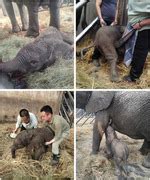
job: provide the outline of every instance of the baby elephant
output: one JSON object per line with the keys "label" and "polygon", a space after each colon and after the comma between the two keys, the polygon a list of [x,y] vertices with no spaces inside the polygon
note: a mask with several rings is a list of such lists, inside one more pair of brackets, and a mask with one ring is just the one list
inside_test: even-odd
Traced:
{"label": "baby elephant", "polygon": [[17,157],[16,156],[15,154],[17,149],[20,149],[26,147],[29,151],[31,155],[32,159],[39,160],[41,158],[42,154],[46,152],[46,149],[45,142],[48,141],[52,140],[54,136],[54,132],[49,128],[45,127],[46,128],[38,128],[29,130],[25,130],[19,133],[15,139],[11,148],[12,159],[13,158]]}
{"label": "baby elephant", "polygon": [[129,151],[127,145],[119,140],[117,137],[117,135],[113,128],[110,126],[109,125],[106,131],[106,138],[107,152],[109,156],[110,154],[113,158],[115,163],[116,172],[115,174],[120,177],[121,176],[123,176],[123,171],[126,176],[127,174],[127,161],[129,153]]}

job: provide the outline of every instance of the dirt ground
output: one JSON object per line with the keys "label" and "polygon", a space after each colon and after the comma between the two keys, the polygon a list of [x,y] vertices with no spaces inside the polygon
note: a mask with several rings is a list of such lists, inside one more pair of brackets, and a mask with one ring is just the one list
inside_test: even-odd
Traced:
{"label": "dirt ground", "polygon": [[[77,171],[77,180],[116,180],[117,178],[118,177],[114,175],[115,168],[114,170],[114,165],[113,160],[108,160],[106,157],[105,137],[103,137],[103,139],[101,143],[100,152],[96,155],[91,155],[92,143],[92,128],[93,128],[92,124],[87,123],[82,126],[83,127],[79,126],[82,124],[78,124],[77,129],[77,148],[76,152],[77,156],[77,163],[76,167]],[[135,140],[128,137],[119,133],[117,133],[117,134],[119,138],[120,139],[126,143],[129,149],[129,154],[128,163],[132,164],[141,165],[144,158],[140,153],[138,150],[141,146],[143,141],[141,140]],[[143,177],[139,176],[132,172],[129,175],[130,179],[132,177],[133,180],[149,180],[150,176],[148,177]],[[144,171],[149,172],[149,170],[145,168],[144,167]]]}
{"label": "dirt ground", "polygon": [[2,124],[1,122],[0,127],[0,143],[1,141],[0,150],[0,179],[3,180],[20,180],[20,179],[24,180],[28,179],[29,180],[47,180],[56,179],[54,180],[61,179],[73,179],[74,171],[74,164],[73,160],[74,154],[74,148],[73,144],[74,142],[73,133],[73,129],[71,129],[70,134],[69,140],[65,140],[61,146],[61,156],[59,165],[55,167],[50,166],[51,154],[52,156],[50,148],[47,153],[43,155],[42,160],[38,161],[33,160],[28,158],[28,154],[25,148],[18,150],[17,151],[16,155],[16,159],[12,159],[11,157],[10,148],[14,140],[10,138],[9,135],[12,130],[15,126],[15,123],[8,123]]}
{"label": "dirt ground", "polygon": [[[97,68],[91,63],[92,57],[92,55],[94,48],[91,48],[86,54],[82,60],[80,59],[82,58],[77,57],[76,67],[77,71],[76,78],[77,80],[76,85],[77,83],[77,88],[82,88],[89,89],[87,88],[94,89],[146,89],[150,88],[150,53],[147,59],[147,62],[144,69],[144,73],[142,75],[140,79],[140,82],[134,83],[127,83],[122,81],[123,76],[127,75],[129,71],[129,68],[126,68],[121,61],[117,66],[120,77],[120,81],[119,83],[111,82],[109,78],[109,67],[107,63],[103,63],[99,68]],[[93,41],[92,40],[90,35],[86,35],[77,45],[77,51],[79,51],[84,48],[87,47],[92,44]]]}
{"label": "dirt ground", "polygon": [[[25,79],[27,83],[28,89],[69,89],[73,88],[74,82],[74,66],[73,59],[68,61],[68,60],[61,59],[53,65],[40,72],[36,72],[31,74],[26,75],[24,78]],[[33,41],[35,39],[25,37],[25,32],[20,32],[16,34],[9,33],[11,32],[11,27],[10,22],[8,17],[2,15],[2,12],[0,8],[0,60],[5,61],[11,60],[15,57],[17,53],[22,47],[28,43]],[[60,9],[61,25],[60,30],[64,32],[68,32],[73,34],[74,20],[73,6],[72,6],[67,7],[65,6]],[[39,17],[40,31],[44,31],[49,24],[49,12],[47,11],[41,11],[43,12],[39,12]],[[20,26],[21,26],[20,20],[17,16]]]}

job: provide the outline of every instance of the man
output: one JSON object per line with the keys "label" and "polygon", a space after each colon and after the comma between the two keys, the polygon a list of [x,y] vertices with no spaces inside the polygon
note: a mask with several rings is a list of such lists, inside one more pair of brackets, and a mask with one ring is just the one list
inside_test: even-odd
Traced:
{"label": "man", "polygon": [[124,81],[131,82],[136,82],[140,77],[143,71],[143,70],[147,55],[148,55],[148,51],[150,48],[150,4],[149,0],[129,0],[128,5],[128,22],[132,25],[134,29],[138,31],[137,39],[135,45],[132,60],[130,74],[124,77]]}
{"label": "man", "polygon": [[45,143],[45,145],[49,145],[52,144],[52,152],[53,154],[52,165],[57,165],[59,162],[60,155],[59,150],[59,146],[62,141],[69,136],[69,131],[70,127],[66,120],[62,117],[58,115],[53,115],[53,111],[51,107],[47,105],[45,106],[43,106],[40,111],[41,113],[41,118],[44,123],[44,126],[50,127],[53,130],[55,134],[54,138],[50,141]]}
{"label": "man", "polygon": [[[100,24],[101,27],[106,26],[112,25],[116,25],[117,23],[117,12],[118,14],[117,7],[117,0],[96,0],[96,10],[99,18]],[[100,67],[99,61],[100,60],[98,60],[101,55],[101,54],[97,48],[95,48],[92,56],[92,60],[94,65],[98,67],[99,65]]]}
{"label": "man", "polygon": [[27,110],[28,109],[21,109],[17,118],[17,121],[15,130],[12,132],[17,133],[20,128],[20,131],[30,129],[37,128],[38,122],[38,121],[35,115]]}

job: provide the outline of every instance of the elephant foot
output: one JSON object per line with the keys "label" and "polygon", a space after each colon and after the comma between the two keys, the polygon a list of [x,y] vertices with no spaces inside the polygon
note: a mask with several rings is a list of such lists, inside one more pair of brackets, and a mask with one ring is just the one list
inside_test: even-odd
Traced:
{"label": "elephant foot", "polygon": [[114,175],[116,176],[120,176],[121,174],[120,170],[119,169],[115,169]]}
{"label": "elephant foot", "polygon": [[144,167],[149,168],[150,168],[150,151],[144,160],[142,164]]}
{"label": "elephant foot", "polygon": [[93,65],[97,67],[101,66],[100,65],[99,60],[97,59],[93,59]]}
{"label": "elephant foot", "polygon": [[28,27],[24,26],[22,26],[22,31],[27,31],[28,29]]}
{"label": "elephant foot", "polygon": [[142,164],[145,168],[150,168],[150,155],[148,156],[144,159],[144,160]]}
{"label": "elephant foot", "polygon": [[37,38],[35,37],[39,36],[39,32],[27,31],[26,36],[27,37],[32,37]]}
{"label": "elephant foot", "polygon": [[150,151],[150,149],[144,148],[140,148],[139,150],[142,155],[147,155]]}
{"label": "elephant foot", "polygon": [[15,25],[17,26],[13,26],[12,29],[12,33],[17,33],[21,31],[21,27],[20,29],[19,25]]}
{"label": "elephant foot", "polygon": [[110,81],[111,80],[113,82],[120,82],[122,80],[116,75],[111,75]]}
{"label": "elephant foot", "polygon": [[89,154],[92,155],[97,155],[98,153],[98,151],[93,151]]}

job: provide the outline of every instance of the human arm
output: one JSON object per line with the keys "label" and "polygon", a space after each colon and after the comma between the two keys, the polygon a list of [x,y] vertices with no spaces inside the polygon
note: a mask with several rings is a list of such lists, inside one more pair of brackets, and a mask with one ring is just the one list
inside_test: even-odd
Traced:
{"label": "human arm", "polygon": [[19,115],[18,114],[17,120],[16,127],[13,131],[13,133],[17,133],[21,125],[21,119]]}
{"label": "human arm", "polygon": [[45,145],[49,145],[60,139],[62,136],[62,127],[60,123],[60,122],[57,121],[55,124],[55,137],[50,141],[45,143]]}
{"label": "human arm", "polygon": [[133,24],[133,28],[136,30],[139,30],[143,27],[149,25],[150,25],[150,18],[146,19],[145,19],[139,22],[134,25]]}
{"label": "human arm", "polygon": [[54,137],[51,141],[45,142],[45,145],[49,145],[53,143],[54,141],[55,143],[55,139]]}
{"label": "human arm", "polygon": [[111,26],[117,25],[118,21],[118,12],[119,0],[117,0],[117,4],[116,9],[115,18],[113,22],[112,21]]}
{"label": "human arm", "polygon": [[101,8],[102,0],[96,0],[96,9],[100,22],[100,23],[102,27],[107,25],[106,24],[106,23],[103,18],[101,12]]}

